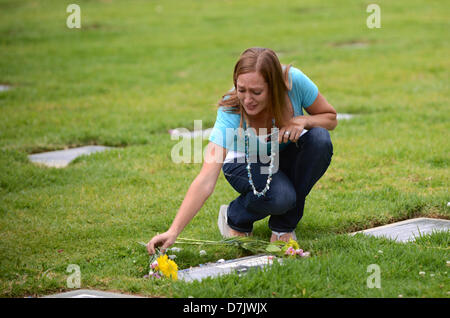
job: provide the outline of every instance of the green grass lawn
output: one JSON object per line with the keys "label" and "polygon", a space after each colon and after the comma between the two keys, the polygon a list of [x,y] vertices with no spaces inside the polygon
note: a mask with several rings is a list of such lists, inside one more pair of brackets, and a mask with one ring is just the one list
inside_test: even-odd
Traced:
{"label": "green grass lawn", "polygon": [[[368,29],[366,23],[368,1],[226,1],[99,1],[77,0],[81,8],[82,29],[68,29],[66,7],[71,2],[43,0],[0,0],[0,83],[13,87],[0,95],[0,297],[40,296],[67,290],[68,264],[80,265],[82,287],[151,296],[176,297],[408,297],[449,297],[449,233],[436,233],[406,244],[358,235],[350,238],[347,233],[414,217],[437,217],[450,219],[449,196],[449,66],[448,18],[450,6],[443,1],[376,1],[381,9],[381,29]],[[332,165],[307,198],[304,216],[296,231],[301,248],[311,252],[311,257],[242,276],[233,275],[191,283],[143,279],[148,270],[148,254],[138,243],[168,229],[189,186],[202,164],[173,164],[170,151],[177,141],[171,140],[167,130],[178,127],[193,128],[194,120],[203,120],[203,128],[213,127],[217,101],[231,87],[233,66],[242,50],[254,46],[270,47],[278,53],[282,63],[291,63],[309,76],[338,112],[357,115],[349,121],[342,120],[331,134],[334,146]],[[221,239],[216,224],[218,209],[238,196],[221,174],[214,193],[181,236],[215,240]],[[28,162],[27,154],[91,144],[114,146],[118,149],[79,158],[64,169],[38,167]],[[175,260],[181,268],[248,255],[243,251],[230,248],[207,247],[207,256],[198,257],[201,247],[184,247]],[[376,263],[381,269],[381,288],[367,288],[368,266]],[[254,233],[257,238],[269,240],[267,220],[256,222]]]}

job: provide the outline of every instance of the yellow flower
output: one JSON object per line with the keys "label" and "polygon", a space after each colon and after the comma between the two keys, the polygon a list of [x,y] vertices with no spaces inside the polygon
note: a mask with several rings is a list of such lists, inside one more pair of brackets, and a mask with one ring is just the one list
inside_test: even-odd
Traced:
{"label": "yellow flower", "polygon": [[[295,251],[299,249],[299,245],[298,242],[292,239],[290,239],[289,242],[285,243],[285,244],[281,249],[284,255],[288,250],[292,250]],[[291,255],[293,254],[288,254]],[[295,255],[294,253],[293,255]]]}
{"label": "yellow flower", "polygon": [[287,247],[291,247],[295,250],[299,249],[300,248],[298,242],[292,239],[291,238],[287,245]]}
{"label": "yellow flower", "polygon": [[168,259],[168,255],[161,255],[157,260],[158,264],[158,268],[165,277],[172,278],[173,280],[177,280],[177,276],[178,268],[176,263],[172,260]]}

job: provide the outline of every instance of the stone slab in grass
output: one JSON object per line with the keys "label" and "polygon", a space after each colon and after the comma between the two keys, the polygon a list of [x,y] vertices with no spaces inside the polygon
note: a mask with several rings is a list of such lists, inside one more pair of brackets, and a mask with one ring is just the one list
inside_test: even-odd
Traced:
{"label": "stone slab in grass", "polygon": [[142,297],[130,295],[110,292],[99,291],[95,290],[80,289],[78,290],[77,290],[66,292],[50,295],[42,297],[45,298],[140,298]]}
{"label": "stone slab in grass", "polygon": [[340,120],[347,120],[351,119],[356,115],[344,113],[338,113],[337,115],[337,119]]}
{"label": "stone slab in grass", "polygon": [[398,242],[407,242],[414,241],[417,237],[439,231],[450,231],[450,220],[427,218],[416,218],[382,226],[351,233],[352,236],[357,233],[361,233],[378,237],[383,237],[394,240]]}
{"label": "stone slab in grass", "polygon": [[89,155],[93,153],[99,152],[111,149],[111,147],[99,146],[86,146],[64,150],[56,151],[34,154],[28,156],[31,161],[38,164],[42,164],[50,167],[61,168],[65,167],[72,161],[78,157],[84,155]]}
{"label": "stone slab in grass", "polygon": [[2,92],[7,91],[11,89],[11,86],[3,84],[0,84],[0,92]]}
{"label": "stone slab in grass", "polygon": [[255,255],[221,262],[207,264],[191,268],[178,271],[178,279],[183,281],[190,282],[196,280],[200,281],[208,277],[216,277],[232,273],[244,274],[246,272],[251,269],[260,269],[273,264],[274,258],[280,262],[282,260],[268,255]]}

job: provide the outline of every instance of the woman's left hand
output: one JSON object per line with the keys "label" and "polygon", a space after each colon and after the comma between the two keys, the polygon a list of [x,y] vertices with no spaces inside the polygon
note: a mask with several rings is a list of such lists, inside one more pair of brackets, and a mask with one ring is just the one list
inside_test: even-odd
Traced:
{"label": "woman's left hand", "polygon": [[291,119],[286,126],[284,126],[279,130],[279,134],[278,139],[279,143],[287,143],[290,139],[290,141],[295,142],[300,138],[302,132],[305,127],[306,123],[306,119],[302,116],[298,116]]}

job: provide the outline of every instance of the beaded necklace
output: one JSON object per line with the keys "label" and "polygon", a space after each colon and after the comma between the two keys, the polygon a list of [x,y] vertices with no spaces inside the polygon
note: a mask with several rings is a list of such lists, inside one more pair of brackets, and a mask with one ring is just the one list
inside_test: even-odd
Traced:
{"label": "beaded necklace", "polygon": [[[270,162],[268,178],[267,179],[265,188],[261,191],[257,191],[253,182],[252,176],[251,173],[251,167],[249,158],[248,141],[250,134],[246,128],[245,133],[245,156],[247,163],[247,164],[246,168],[248,173],[249,183],[251,186],[253,190],[254,195],[258,197],[265,196],[266,192],[270,189],[270,185],[272,178],[273,172],[272,174],[274,158],[276,154],[272,146],[271,149]],[[272,128],[276,128],[274,124]]]}

